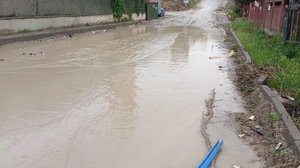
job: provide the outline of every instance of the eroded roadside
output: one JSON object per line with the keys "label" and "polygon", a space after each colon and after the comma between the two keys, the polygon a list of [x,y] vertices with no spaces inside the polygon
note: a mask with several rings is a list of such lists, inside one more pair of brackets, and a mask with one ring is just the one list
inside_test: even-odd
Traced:
{"label": "eroded roadside", "polygon": [[256,153],[256,154],[264,163],[264,167],[269,167],[280,168],[278,167],[294,168],[298,167],[300,163],[298,157],[297,159],[290,148],[292,144],[287,143],[283,136],[284,129],[286,129],[280,115],[275,112],[272,104],[266,100],[260,90],[256,80],[263,74],[251,64],[247,64],[243,53],[236,43],[232,35],[229,30],[229,25],[225,25],[224,28],[226,32],[225,44],[236,52],[235,56],[232,58],[235,63],[235,75],[234,82],[235,84],[242,94],[244,102],[244,106],[248,113],[235,113],[235,125],[237,130],[237,134],[244,142],[249,144]]}

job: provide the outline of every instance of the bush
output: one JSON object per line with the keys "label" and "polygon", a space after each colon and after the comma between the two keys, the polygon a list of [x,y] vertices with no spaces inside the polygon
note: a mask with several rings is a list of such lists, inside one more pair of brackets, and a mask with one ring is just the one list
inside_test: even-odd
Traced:
{"label": "bush", "polygon": [[123,0],[111,0],[111,7],[113,11],[113,16],[116,21],[120,22],[120,20],[122,17],[124,12],[123,7]]}

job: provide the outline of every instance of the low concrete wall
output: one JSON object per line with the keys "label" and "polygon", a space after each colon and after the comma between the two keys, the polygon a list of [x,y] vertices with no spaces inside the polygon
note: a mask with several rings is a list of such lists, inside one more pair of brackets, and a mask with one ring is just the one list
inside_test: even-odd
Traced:
{"label": "low concrete wall", "polygon": [[112,14],[111,6],[110,4],[110,0],[0,0],[0,17],[28,17],[32,16],[67,15],[107,15]]}
{"label": "low concrete wall", "polygon": [[[99,15],[97,16],[89,16],[67,17],[51,17],[43,18],[45,17],[35,18],[28,18],[6,19],[0,19],[0,35],[19,32],[19,31],[23,31],[25,29],[32,31],[47,29],[52,28],[57,28],[68,27],[74,25],[85,25],[86,23],[93,24],[109,23],[114,21],[112,15]],[[144,20],[145,18],[145,14],[143,15],[138,16],[134,13],[132,17],[134,21],[135,20]],[[123,16],[126,17],[126,15]]]}

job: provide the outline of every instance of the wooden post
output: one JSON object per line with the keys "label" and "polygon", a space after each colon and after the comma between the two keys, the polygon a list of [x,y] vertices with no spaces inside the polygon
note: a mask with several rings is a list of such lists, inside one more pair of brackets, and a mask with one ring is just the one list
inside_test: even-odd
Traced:
{"label": "wooden post", "polygon": [[[297,37],[298,33],[297,35],[298,32],[299,22],[299,18],[300,16],[299,15],[300,11],[298,10],[297,14],[298,12],[297,16],[296,29],[296,34],[295,32],[296,36],[296,40],[295,38],[296,42],[297,40],[298,35]],[[300,39],[298,39],[299,40],[300,42]]]}
{"label": "wooden post", "polygon": [[284,4],[284,0],[281,0],[281,5],[280,14],[279,18],[280,17],[279,27],[278,28],[280,34],[282,31],[282,22],[283,18]]}
{"label": "wooden post", "polygon": [[273,0],[273,2],[271,10],[271,19],[269,27],[269,30],[272,31],[272,28],[273,16],[275,5],[275,0]]}
{"label": "wooden post", "polygon": [[290,41],[292,41],[293,30],[294,22],[294,18],[295,12],[293,9],[292,19],[290,33]]}

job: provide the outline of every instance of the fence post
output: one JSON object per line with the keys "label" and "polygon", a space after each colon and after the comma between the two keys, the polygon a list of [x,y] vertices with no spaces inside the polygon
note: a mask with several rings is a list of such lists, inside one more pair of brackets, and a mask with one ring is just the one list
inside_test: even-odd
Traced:
{"label": "fence post", "polygon": [[275,5],[275,0],[273,0],[273,2],[271,10],[271,18],[269,19],[271,19],[269,27],[269,30],[272,31],[272,28],[273,16]]}
{"label": "fence post", "polygon": [[[297,41],[297,38],[299,38],[298,34],[299,22],[299,16],[300,10],[298,10],[297,15],[296,29],[296,34],[295,32],[296,38],[295,40]],[[300,39],[298,39],[299,40],[300,42]]]}
{"label": "fence post", "polygon": [[284,4],[284,0],[282,0],[281,3],[280,16],[280,20],[278,29],[279,31],[280,34],[282,30],[282,24],[283,14]]}
{"label": "fence post", "polygon": [[291,26],[290,31],[290,40],[292,40],[293,30],[294,22],[294,18],[295,12],[293,9],[292,14]]}

